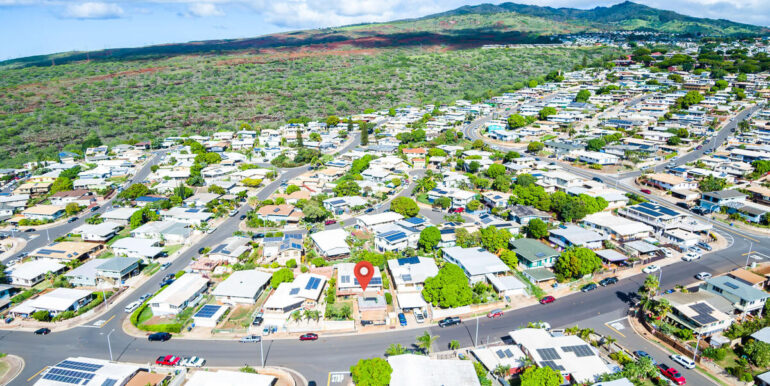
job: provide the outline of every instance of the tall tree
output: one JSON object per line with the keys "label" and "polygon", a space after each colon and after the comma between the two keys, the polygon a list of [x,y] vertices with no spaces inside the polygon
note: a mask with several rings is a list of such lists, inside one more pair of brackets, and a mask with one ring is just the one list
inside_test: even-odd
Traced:
{"label": "tall tree", "polygon": [[379,358],[372,358],[370,359],[362,359],[358,361],[358,363],[350,368],[351,376],[355,384],[361,386],[384,386],[390,384],[391,375],[393,370],[389,363],[385,359]]}

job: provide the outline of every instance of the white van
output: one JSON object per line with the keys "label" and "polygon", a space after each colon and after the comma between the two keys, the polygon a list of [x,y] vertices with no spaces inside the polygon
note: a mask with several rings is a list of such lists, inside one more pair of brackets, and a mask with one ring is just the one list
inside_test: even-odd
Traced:
{"label": "white van", "polygon": [[140,301],[136,301],[129,304],[125,307],[125,311],[126,313],[130,313],[132,312],[141,306],[142,302]]}

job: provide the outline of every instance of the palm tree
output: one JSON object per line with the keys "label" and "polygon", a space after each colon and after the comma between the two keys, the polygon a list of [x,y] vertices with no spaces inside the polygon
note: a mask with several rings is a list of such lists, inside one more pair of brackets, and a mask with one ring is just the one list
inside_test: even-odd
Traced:
{"label": "palm tree", "polygon": [[299,310],[292,312],[291,317],[294,322],[298,322],[302,317],[302,315]]}
{"label": "palm tree", "polygon": [[588,328],[580,330],[579,335],[580,338],[584,340],[585,340],[595,331],[591,328]]}
{"label": "palm tree", "polygon": [[423,334],[417,337],[417,346],[423,350],[426,354],[430,354],[432,350],[433,343],[438,339],[439,335],[433,336],[426,330]]}
{"label": "palm tree", "polygon": [[504,377],[510,373],[511,366],[510,365],[506,365],[498,364],[493,371],[494,374],[499,377]]}
{"label": "palm tree", "polygon": [[609,335],[607,335],[602,339],[602,343],[607,346],[608,349],[610,346],[611,345],[617,341],[618,340]]}
{"label": "palm tree", "polygon": [[451,340],[449,344],[449,349],[452,350],[456,350],[460,348],[460,344],[458,340]]}
{"label": "palm tree", "polygon": [[406,353],[406,348],[404,347],[400,344],[392,344],[386,349],[385,354],[387,356],[392,356],[401,355],[405,353]]}
{"label": "palm tree", "polygon": [[576,335],[580,329],[579,328],[578,326],[575,326],[565,329],[565,333],[569,334],[570,335]]}

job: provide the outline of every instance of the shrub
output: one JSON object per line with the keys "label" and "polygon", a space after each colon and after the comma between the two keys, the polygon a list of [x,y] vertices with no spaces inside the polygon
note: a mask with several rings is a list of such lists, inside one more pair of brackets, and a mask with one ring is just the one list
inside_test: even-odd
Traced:
{"label": "shrub", "polygon": [[387,304],[390,305],[392,304],[392,294],[390,292],[386,292],[384,296]]}
{"label": "shrub", "polygon": [[297,267],[297,263],[295,259],[289,259],[286,263],[286,267],[291,268],[295,268]]}
{"label": "shrub", "polygon": [[714,360],[719,361],[723,360],[725,358],[727,354],[727,349],[725,348],[717,348],[709,347],[705,349],[704,349],[702,353],[702,355],[706,357]]}
{"label": "shrub", "polygon": [[49,312],[44,310],[41,310],[37,311],[32,314],[32,318],[38,321],[45,322],[51,321],[51,316]]}

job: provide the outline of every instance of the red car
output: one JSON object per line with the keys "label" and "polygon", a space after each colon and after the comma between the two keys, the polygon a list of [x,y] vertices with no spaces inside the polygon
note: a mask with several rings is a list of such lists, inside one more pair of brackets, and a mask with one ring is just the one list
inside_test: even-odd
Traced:
{"label": "red car", "polygon": [[488,319],[489,318],[494,318],[503,316],[503,311],[499,309],[496,309],[491,311],[487,314]]}
{"label": "red car", "polygon": [[464,212],[464,208],[461,207],[459,208],[450,209],[449,211],[451,213],[460,213]]}
{"label": "red car", "polygon": [[641,192],[647,194],[652,194],[652,192],[648,189],[641,189]]}
{"label": "red car", "polygon": [[338,221],[334,220],[326,220],[324,224],[327,225],[331,225],[336,223]]}
{"label": "red car", "polygon": [[540,304],[546,304],[551,303],[555,301],[555,298],[552,296],[545,296],[540,300]]}
{"label": "red car", "polygon": [[304,334],[299,337],[300,341],[313,341],[318,339],[318,335],[314,333],[306,333],[308,334]]}
{"label": "red car", "polygon": [[660,371],[663,375],[671,380],[678,385],[682,385],[686,384],[686,379],[674,368],[669,367],[664,364],[660,364],[656,367],[658,367]]}
{"label": "red car", "polygon": [[162,356],[157,358],[156,360],[156,364],[160,365],[169,366],[174,366],[178,365],[181,359],[180,357],[172,355],[165,355],[167,356]]}

